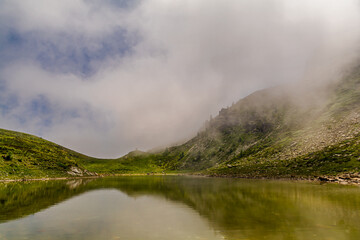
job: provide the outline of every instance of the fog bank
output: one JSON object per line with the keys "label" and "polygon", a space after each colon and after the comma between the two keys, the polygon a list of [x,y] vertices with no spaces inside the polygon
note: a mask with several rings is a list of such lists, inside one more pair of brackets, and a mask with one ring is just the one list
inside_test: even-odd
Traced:
{"label": "fog bank", "polygon": [[134,1],[66,0],[62,1],[40,0],[14,0],[0,2],[0,127],[35,134],[85,154],[101,157],[118,157],[136,148],[144,150],[177,142],[193,136],[211,114],[216,115],[220,108],[225,107],[256,90],[287,83],[303,82],[309,85],[334,79],[341,69],[354,61],[359,55],[360,3],[356,0],[225,0],[142,0]]}

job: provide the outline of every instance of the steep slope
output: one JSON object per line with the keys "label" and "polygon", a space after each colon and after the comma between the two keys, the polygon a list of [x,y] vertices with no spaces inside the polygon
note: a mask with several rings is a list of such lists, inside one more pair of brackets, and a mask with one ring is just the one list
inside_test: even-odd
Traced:
{"label": "steep slope", "polygon": [[360,166],[359,162],[360,104],[360,67],[355,67],[344,76],[340,81],[312,87],[295,86],[277,87],[256,92],[238,102],[231,107],[222,109],[217,117],[207,122],[203,130],[194,138],[182,145],[169,148],[153,155],[154,162],[167,169],[177,169],[206,170],[206,174],[258,177],[302,175],[301,176],[332,174],[342,172],[357,171]]}
{"label": "steep slope", "polygon": [[[238,154],[229,158],[220,166],[215,167],[210,170],[210,174],[253,176],[291,176],[296,175],[300,176],[323,175],[327,174],[334,175],[338,173],[349,172],[358,172],[360,167],[360,69],[358,66],[341,81],[337,83],[333,83],[327,90],[329,92],[323,103],[316,107],[310,106],[300,109],[296,106],[292,105],[292,110],[284,113],[284,120],[280,123],[280,127],[272,131],[270,135]],[[302,122],[295,122],[300,119]]]}

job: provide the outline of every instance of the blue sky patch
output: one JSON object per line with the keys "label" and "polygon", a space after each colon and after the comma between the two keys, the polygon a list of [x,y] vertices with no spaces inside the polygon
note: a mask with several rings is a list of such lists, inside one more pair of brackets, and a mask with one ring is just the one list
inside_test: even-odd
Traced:
{"label": "blue sky patch", "polygon": [[52,113],[53,112],[52,107],[50,102],[45,96],[41,95],[38,96],[29,103],[29,110],[35,115],[48,115]]}
{"label": "blue sky patch", "polygon": [[126,29],[118,28],[108,35],[97,39],[74,34],[72,35],[65,33],[59,33],[50,38],[40,32],[28,32],[22,34],[13,29],[9,29],[0,42],[4,42],[0,50],[2,57],[0,63],[0,67],[14,60],[25,59],[38,61],[45,70],[58,73],[70,73],[84,77],[92,76],[98,69],[98,63],[109,58],[119,57],[123,57],[131,54],[134,46],[140,41],[139,34],[127,31]]}
{"label": "blue sky patch", "polygon": [[101,2],[101,4],[108,4],[115,7],[126,9],[132,9],[134,8],[142,2],[142,0],[99,0],[86,0],[86,1],[91,3],[96,2]]}
{"label": "blue sky patch", "polygon": [[14,45],[18,46],[22,44],[23,43],[23,39],[22,37],[17,31],[13,30],[10,29],[8,32],[6,42],[10,45]]}

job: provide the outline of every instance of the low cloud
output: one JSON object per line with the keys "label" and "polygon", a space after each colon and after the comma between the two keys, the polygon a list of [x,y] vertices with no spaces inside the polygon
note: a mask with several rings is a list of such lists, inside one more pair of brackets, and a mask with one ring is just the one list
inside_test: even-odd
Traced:
{"label": "low cloud", "polygon": [[13,1],[0,1],[1,55],[0,59],[1,127],[33,133],[86,154],[102,157],[117,157],[135,148],[148,149],[173,143],[191,137],[202,126],[203,122],[220,109],[256,90],[280,84],[304,81],[311,83],[330,79],[343,66],[351,62],[358,56],[359,26],[359,2],[350,0],[345,1],[329,0],[308,1],[284,0],[236,1],[196,0],[189,1],[171,0],[120,1],[114,6],[115,1],[76,0],[68,1]]}

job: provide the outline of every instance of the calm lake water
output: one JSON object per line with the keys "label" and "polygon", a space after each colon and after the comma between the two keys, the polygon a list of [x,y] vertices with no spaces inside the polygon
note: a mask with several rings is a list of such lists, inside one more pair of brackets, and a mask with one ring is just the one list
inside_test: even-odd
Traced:
{"label": "calm lake water", "polygon": [[130,239],[184,240],[189,239],[286,239],[323,240],[360,239],[360,188],[355,186],[323,185],[316,183],[277,181],[230,179],[175,176],[139,176],[135,177],[125,177],[90,179],[28,182],[20,183],[0,183],[0,239]]}

